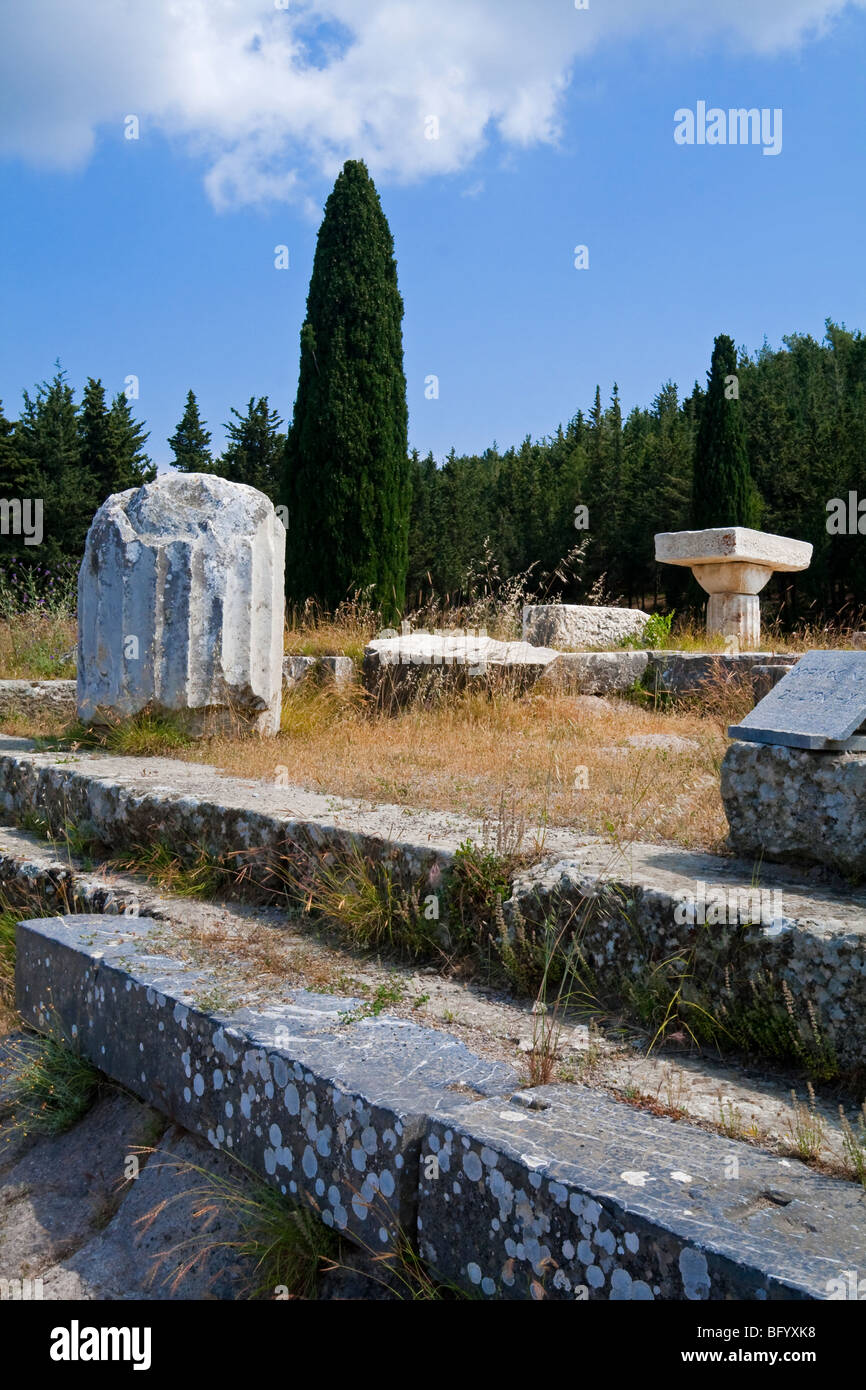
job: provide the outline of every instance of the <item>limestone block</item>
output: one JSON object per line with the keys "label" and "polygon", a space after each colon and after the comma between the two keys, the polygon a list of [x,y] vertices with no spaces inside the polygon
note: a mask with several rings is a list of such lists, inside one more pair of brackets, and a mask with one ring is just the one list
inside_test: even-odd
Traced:
{"label": "limestone block", "polygon": [[351,685],[355,677],[355,663],[351,657],[340,655],[309,656],[290,653],[285,656],[283,663],[283,685],[286,690],[293,690],[315,679],[333,683],[336,687],[344,689]]}
{"label": "limestone block", "polygon": [[791,670],[790,664],[756,664],[751,669],[751,673],[754,695],[756,704]]}
{"label": "limestone block", "polygon": [[798,571],[808,567],[812,557],[812,544],[743,527],[732,526],[696,531],[660,533],[655,536],[656,561],[666,563],[691,566],[724,563],[746,562],[781,571]]}
{"label": "limestone block", "polygon": [[89,530],[79,578],[78,713],[84,723],[112,722],[146,711],[179,714],[190,732],[249,729],[273,735],[279,728],[282,686],[285,532],[268,497],[253,488],[205,474],[170,474],[144,486],[108,497],[96,514]]}
{"label": "limestone block", "polygon": [[641,637],[650,616],[639,609],[582,605],[551,604],[547,605],[526,605],[523,609],[522,633],[524,641],[555,648],[585,649],[591,647],[605,649],[615,648],[626,638]]}
{"label": "limestone block", "polygon": [[726,637],[735,637],[741,647],[749,649],[757,647],[760,640],[760,602],[757,595],[737,593],[712,593],[707,604],[706,626],[708,634],[721,634]]}
{"label": "limestone block", "polygon": [[585,695],[597,695],[627,691],[644,676],[648,665],[648,655],[646,651],[624,649],[610,652],[582,652],[561,654],[546,668],[539,684],[539,690],[551,689],[561,693],[579,693]]}
{"label": "limestone block", "polygon": [[700,564],[693,566],[694,577],[708,594],[719,594],[734,593],[756,595],[765,587],[774,572],[768,566],[736,561],[728,563]]}
{"label": "limestone block", "polygon": [[433,699],[444,690],[469,684],[489,689],[505,687],[517,693],[531,686],[557,658],[557,651],[525,642],[503,642],[490,638],[482,631],[450,630],[432,633],[418,631],[374,639],[365,648],[362,671],[364,686],[386,707],[420,699]]}
{"label": "limestone block", "polygon": [[[679,697],[689,697],[749,679],[755,667],[777,659],[767,652],[751,652],[734,655],[668,651],[649,652],[647,673],[644,682],[648,689]],[[786,670],[797,661],[797,657],[778,657],[779,662],[787,662]]]}

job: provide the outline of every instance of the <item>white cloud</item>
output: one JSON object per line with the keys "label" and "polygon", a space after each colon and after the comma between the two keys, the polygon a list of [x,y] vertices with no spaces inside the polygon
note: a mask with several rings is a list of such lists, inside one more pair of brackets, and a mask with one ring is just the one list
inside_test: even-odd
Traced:
{"label": "white cloud", "polygon": [[[216,207],[278,199],[303,200],[312,176],[332,176],[346,157],[364,157],[377,178],[403,181],[467,168],[495,130],[508,145],[523,146],[556,140],[564,92],[576,63],[607,42],[653,34],[677,47],[724,43],[758,53],[773,53],[818,35],[848,7],[866,8],[866,0],[728,0],[718,7],[705,0],[590,0],[590,10],[580,12],[565,0],[289,0],[203,0],[30,0],[5,12],[0,61],[0,153],[47,167],[73,168],[85,165],[103,128],[121,130],[125,115],[139,115],[143,140],[153,128],[180,139],[206,162],[206,188]],[[425,138],[428,116],[438,117],[439,139]]]}

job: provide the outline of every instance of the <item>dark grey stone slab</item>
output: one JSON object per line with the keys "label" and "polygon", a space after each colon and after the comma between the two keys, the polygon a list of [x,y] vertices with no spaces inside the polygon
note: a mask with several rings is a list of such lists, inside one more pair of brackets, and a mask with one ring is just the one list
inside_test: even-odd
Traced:
{"label": "dark grey stone slab", "polygon": [[[649,652],[647,669],[642,681],[646,688],[678,698],[705,695],[708,691],[721,690],[725,687],[749,679],[756,667],[774,659],[769,653],[749,652],[728,655],[723,653],[699,653],[659,650]],[[786,665],[795,663],[796,658],[780,658]]]}
{"label": "dark grey stone slab", "polygon": [[421,1255],[443,1277],[497,1300],[530,1298],[634,1300],[819,1299],[844,1296],[846,1270],[862,1270],[866,1253],[866,1195],[859,1185],[816,1174],[796,1160],[779,1158],[681,1123],[650,1115],[582,1087],[550,1086],[524,1094],[534,1108],[488,1099],[430,1119],[421,1156],[419,1234]]}
{"label": "dark grey stone slab", "polygon": [[818,750],[837,751],[848,742],[866,719],[866,652],[846,651],[813,651],[806,654],[774,687],[739,724],[728,728],[730,737],[747,741]]}
{"label": "dark grey stone slab", "polygon": [[147,918],[77,915],[24,921],[17,927],[16,1002],[24,1020],[43,1032],[61,1029],[97,1066],[190,1131],[205,1136],[215,1148],[226,1149],[288,1195],[316,1202],[326,1223],[381,1251],[414,1224],[419,1146],[427,1116],[464,1094],[511,1093],[518,1077],[508,1065],[482,1060],[449,1034],[385,1017],[350,1018],[362,1001],[293,990],[292,1002],[257,1011],[216,1005],[217,992],[232,990],[218,975],[186,968],[160,954],[157,924]]}

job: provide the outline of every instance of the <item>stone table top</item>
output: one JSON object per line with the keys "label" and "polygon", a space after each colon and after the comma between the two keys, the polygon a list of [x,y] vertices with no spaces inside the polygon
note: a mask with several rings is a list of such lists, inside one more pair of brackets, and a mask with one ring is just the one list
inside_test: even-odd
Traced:
{"label": "stone table top", "polygon": [[702,530],[655,534],[655,559],[660,562],[688,566],[734,562],[761,565],[776,571],[799,571],[807,568],[811,560],[813,546],[809,543],[743,527],[733,526]]}

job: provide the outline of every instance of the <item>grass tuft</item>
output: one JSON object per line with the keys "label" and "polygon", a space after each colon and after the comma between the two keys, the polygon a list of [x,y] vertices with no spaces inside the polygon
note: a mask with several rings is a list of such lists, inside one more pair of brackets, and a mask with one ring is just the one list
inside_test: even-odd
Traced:
{"label": "grass tuft", "polygon": [[41,736],[36,741],[37,747],[47,751],[65,749],[75,751],[79,749],[94,749],[125,756],[155,756],[187,747],[194,741],[185,730],[181,718],[172,715],[144,712],[130,719],[103,726],[89,726],[76,721],[59,736]]}
{"label": "grass tuft", "polygon": [[46,1035],[27,1034],[9,1042],[1,1067],[9,1075],[6,1104],[11,1113],[10,1129],[26,1136],[39,1135],[56,1136],[70,1129],[91,1107],[103,1082],[102,1074],[75,1050],[75,1046],[56,1029],[54,1034]]}

